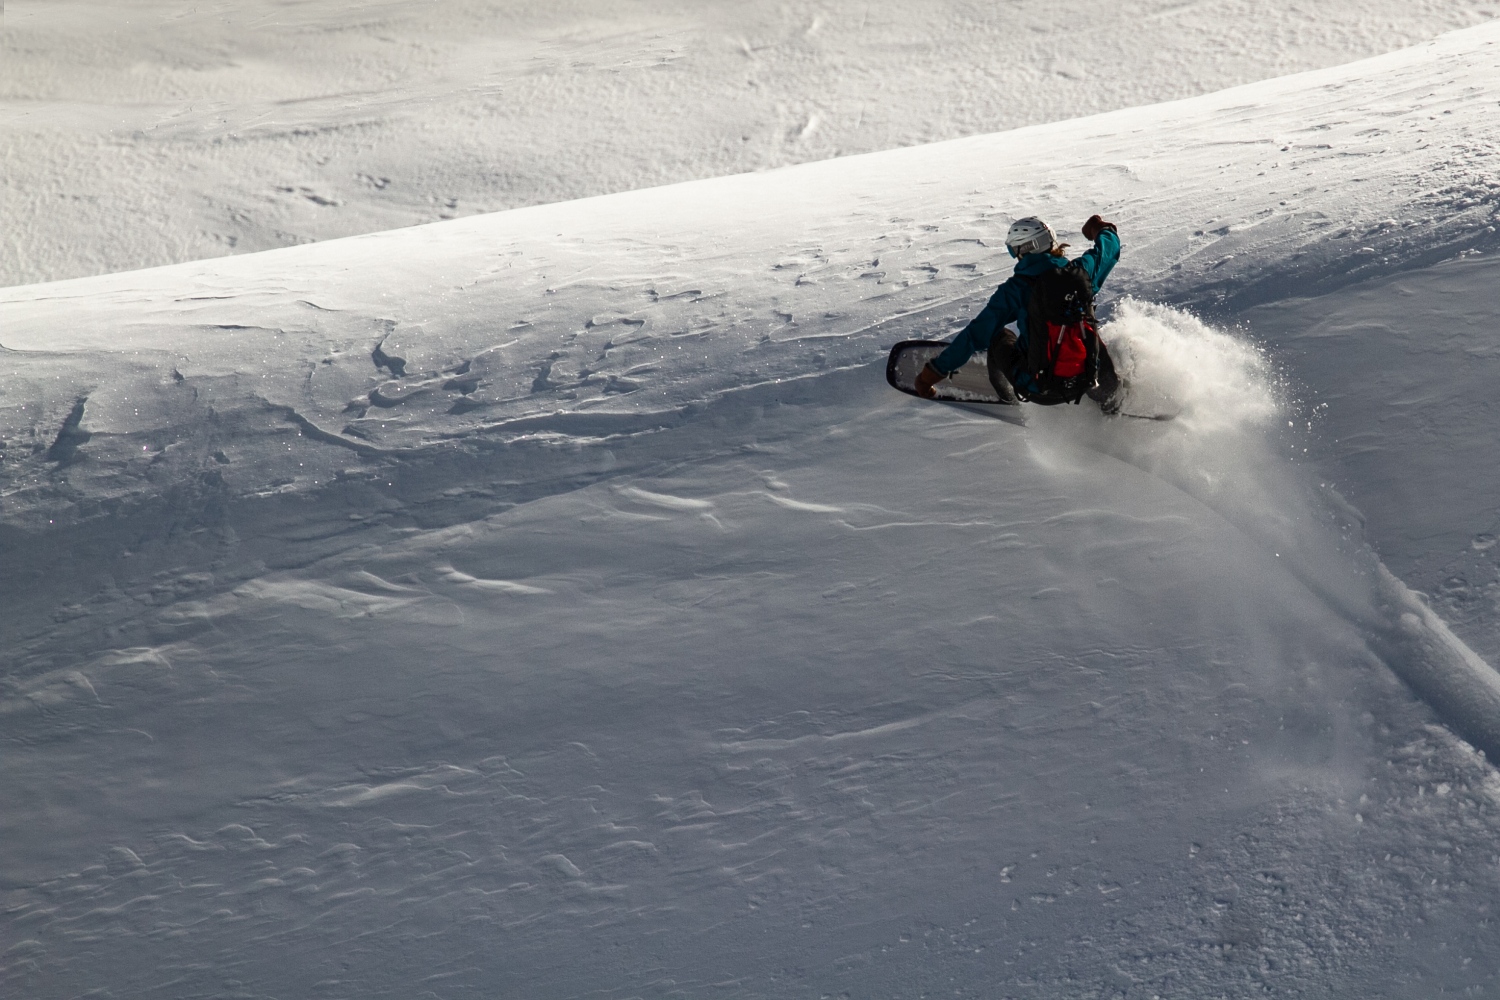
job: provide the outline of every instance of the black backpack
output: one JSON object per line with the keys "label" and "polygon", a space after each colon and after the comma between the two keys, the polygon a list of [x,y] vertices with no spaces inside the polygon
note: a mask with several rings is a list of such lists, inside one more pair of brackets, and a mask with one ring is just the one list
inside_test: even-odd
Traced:
{"label": "black backpack", "polygon": [[1091,278],[1078,261],[1026,279],[1029,286],[1026,323],[1027,347],[1025,362],[1030,385],[1016,385],[1017,392],[1028,401],[1043,404],[1078,403],[1086,392],[1097,384],[1100,351],[1093,308],[1094,291]]}

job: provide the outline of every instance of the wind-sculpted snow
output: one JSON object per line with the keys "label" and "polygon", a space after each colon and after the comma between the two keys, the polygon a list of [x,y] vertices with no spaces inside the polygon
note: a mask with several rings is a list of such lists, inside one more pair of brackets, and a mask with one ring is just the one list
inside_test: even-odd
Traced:
{"label": "wind-sculpted snow", "polygon": [[[397,490],[348,507],[331,495],[270,527],[297,535],[305,565],[226,579],[265,548],[242,502],[206,573],[180,565],[96,595],[57,618],[8,679],[9,780],[92,822],[47,824],[54,836],[39,843],[8,813],[8,842],[29,845],[9,870],[8,904],[25,936],[4,973],[22,993],[67,995],[107,978],[119,994],[212,992],[226,975],[271,996],[317,981],[330,995],[406,995],[438,975],[452,994],[642,992],[668,973],[677,987],[749,996],[819,990],[1031,982],[1050,995],[1111,981],[1123,947],[1140,983],[1198,993],[1258,987],[1338,988],[1377,966],[1397,975],[1433,938],[1402,948],[1412,904],[1441,915],[1460,881],[1484,888],[1495,787],[1483,762],[1456,753],[1381,673],[1365,633],[1265,548],[1261,511],[1230,505],[1236,483],[1192,478],[1211,448],[1220,478],[1274,469],[1262,406],[1240,425],[1191,423],[1193,379],[1162,380],[1185,408],[1180,424],[1123,424],[1077,408],[1039,413],[1025,429],[907,401],[856,368],[805,380],[805,393],[734,392],[668,432],[576,448],[616,463],[607,478],[418,531]],[[1128,306],[1108,329],[1146,381],[1166,329],[1207,368],[1246,375],[1246,401],[1266,391],[1252,351],[1178,312]],[[59,765],[57,746],[101,762],[90,772]],[[1078,929],[1104,926],[1117,934],[1080,941]]]}
{"label": "wind-sculpted snow", "polygon": [[602,415],[579,434],[604,435],[611,419],[630,429],[731,389],[874,360],[897,334],[945,335],[971,312],[1007,266],[997,233],[1011,215],[1032,210],[1067,220],[1103,207],[1125,226],[1127,251],[1115,285],[1217,311],[1328,289],[1493,242],[1500,178],[1491,162],[1496,128],[1484,85],[1496,68],[1495,28],[1488,25],[1382,58],[1186,101],[973,139],[507,213],[235,259],[4,291],[1,341],[11,362],[3,426],[10,517],[56,504],[51,466],[26,460],[49,450],[80,397],[97,461],[64,474],[75,487],[105,464],[109,495],[153,493],[177,455],[162,453],[167,442],[196,469],[208,418],[244,420],[266,434],[309,430],[319,447],[279,461],[276,448],[257,449],[258,473],[215,468],[243,491],[324,484],[336,469],[328,442],[371,456],[548,433],[587,409]]}
{"label": "wind-sculpted snow", "polygon": [[[1500,780],[1468,743],[1494,745],[1493,674],[1437,613],[1384,568],[1319,434],[1347,388],[1309,360],[1330,337],[1260,343],[1208,310],[1312,291],[1332,314],[1443,250],[1485,248],[1494,202],[1438,193],[1487,175],[1494,27],[1357,67],[1079,123],[218,261],[0,292],[6,643],[1,689],[6,995],[518,996],[1089,995],[1412,995],[1493,988],[1500,957],[1484,923],[1500,883],[1492,857]],[[1172,421],[1107,419],[1091,406],[1033,409],[1024,428],[890,392],[878,365],[892,341],[957,330],[1009,266],[994,237],[1022,206],[1077,220],[1100,207],[1119,220],[1127,242],[1104,332],[1134,384],[1132,406],[1172,408]],[[1484,339],[1453,334],[1464,347],[1409,355],[1416,390],[1494,363]],[[1467,545],[1493,507],[1445,503],[1430,524]],[[1052,150],[1023,169],[1014,149]]]}
{"label": "wind-sculpted snow", "polygon": [[1495,16],[1489,0],[1365,0],[1335,13],[1293,0],[1116,0],[1063,20],[1046,0],[1013,0],[1002,4],[866,0],[859,7],[790,5],[770,0],[659,0],[605,4],[583,0],[446,0],[382,0],[353,7],[345,0],[241,0],[224,8],[161,0],[21,0],[0,37],[0,117],[8,138],[0,147],[0,284],[29,283],[265,249],[488,212],[989,132],[1197,94],[1245,82],[1374,55]]}

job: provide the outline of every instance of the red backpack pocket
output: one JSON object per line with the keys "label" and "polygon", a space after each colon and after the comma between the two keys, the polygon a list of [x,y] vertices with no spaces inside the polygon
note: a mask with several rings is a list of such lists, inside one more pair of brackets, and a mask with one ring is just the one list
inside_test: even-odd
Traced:
{"label": "red backpack pocket", "polygon": [[1049,359],[1052,374],[1059,378],[1072,378],[1083,374],[1087,361],[1088,350],[1084,323],[1060,325],[1048,322],[1047,326]]}

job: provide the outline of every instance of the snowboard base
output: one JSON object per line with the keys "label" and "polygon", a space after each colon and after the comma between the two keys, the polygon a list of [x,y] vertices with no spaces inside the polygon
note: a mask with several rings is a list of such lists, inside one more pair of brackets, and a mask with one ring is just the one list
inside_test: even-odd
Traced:
{"label": "snowboard base", "polygon": [[[989,380],[986,354],[978,353],[948,378],[936,383],[934,400],[1023,426],[1026,422],[1023,407],[1018,404],[1002,402]],[[907,340],[896,344],[891,350],[887,365],[887,381],[892,387],[918,398],[927,399],[915,391],[915,379],[926,363],[947,348],[947,342],[923,340]]]}
{"label": "snowboard base", "polygon": [[[999,406],[1009,409],[1019,409],[1018,405],[1002,401],[989,380],[986,354],[980,353],[970,358],[962,367],[934,387],[936,401]],[[896,389],[921,398],[915,389],[915,379],[925,365],[949,346],[946,342],[922,340],[907,340],[896,344],[890,351],[886,372],[888,383]]]}

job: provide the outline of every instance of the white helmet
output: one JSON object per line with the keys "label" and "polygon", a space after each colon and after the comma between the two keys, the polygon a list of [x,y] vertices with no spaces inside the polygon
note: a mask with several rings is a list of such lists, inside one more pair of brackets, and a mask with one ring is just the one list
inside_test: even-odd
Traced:
{"label": "white helmet", "polygon": [[1012,257],[1020,257],[1029,253],[1049,251],[1056,243],[1055,233],[1045,222],[1035,217],[1026,217],[1012,223],[1007,234],[1005,242]]}

